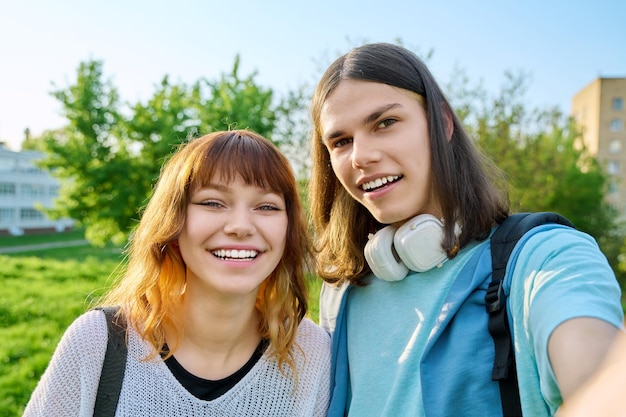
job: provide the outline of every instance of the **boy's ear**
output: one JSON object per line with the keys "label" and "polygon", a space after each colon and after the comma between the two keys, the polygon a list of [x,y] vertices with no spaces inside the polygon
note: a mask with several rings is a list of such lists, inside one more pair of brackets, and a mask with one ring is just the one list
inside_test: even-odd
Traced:
{"label": "boy's ear", "polygon": [[454,125],[452,116],[450,112],[450,108],[444,107],[443,111],[444,117],[446,136],[448,141],[450,141],[452,137],[454,130]]}

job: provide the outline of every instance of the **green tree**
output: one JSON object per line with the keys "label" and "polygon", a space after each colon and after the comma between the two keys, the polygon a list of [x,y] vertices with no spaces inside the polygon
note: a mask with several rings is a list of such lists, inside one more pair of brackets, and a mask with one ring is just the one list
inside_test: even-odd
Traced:
{"label": "green tree", "polygon": [[566,117],[557,108],[545,109],[529,108],[525,101],[530,78],[528,74],[507,72],[503,86],[495,96],[488,95],[481,83],[472,85],[462,70],[456,68],[452,83],[448,84],[448,91],[452,102],[470,133],[481,148],[507,176],[512,211],[556,211],[566,216],[581,230],[595,237],[616,272],[618,272],[620,248],[614,243],[623,241],[622,228],[617,219],[616,210],[608,204],[605,198],[609,182],[609,178],[597,160],[588,152],[582,140],[582,136],[573,119]]}
{"label": "green tree", "polygon": [[131,108],[132,117],[124,121],[122,134],[127,138],[128,143],[132,144],[133,151],[128,157],[130,171],[127,174],[132,177],[132,186],[127,188],[127,192],[132,194],[127,200],[126,207],[128,211],[115,220],[122,230],[129,231],[136,223],[138,209],[144,206],[158,177],[162,164],[178,145],[192,138],[198,134],[199,121],[196,109],[201,99],[197,87],[182,84],[172,85],[166,75],[159,85],[155,86],[155,93],[144,103],[136,103]]}
{"label": "green tree", "polygon": [[274,130],[276,121],[276,107],[273,103],[273,90],[260,87],[255,83],[256,72],[244,78],[240,78],[239,73],[240,59],[237,55],[232,71],[228,74],[223,74],[217,83],[206,80],[199,82],[197,87],[200,91],[207,90],[206,94],[210,99],[201,101],[198,111],[200,122],[199,129],[204,132],[228,129],[248,129],[256,132],[270,139]]}
{"label": "green tree", "polygon": [[51,94],[62,103],[64,116],[68,121],[66,128],[60,131],[48,133],[44,140],[44,146],[47,156],[42,162],[42,166],[51,170],[53,174],[65,180],[54,208],[47,213],[52,217],[71,217],[86,227],[86,235],[95,242],[103,243],[101,236],[103,230],[107,230],[108,237],[117,242],[122,241],[123,233],[110,219],[119,217],[126,209],[124,204],[119,204],[119,195],[126,181],[127,162],[124,157],[126,145],[119,140],[118,127],[120,120],[118,93],[109,80],[103,80],[102,71],[102,63],[97,61],[89,61],[79,64],[76,83],[68,88],[56,90]]}
{"label": "green tree", "polygon": [[608,178],[599,163],[587,151],[582,141],[582,137],[573,120],[565,116],[557,109],[530,109],[525,100],[529,78],[529,74],[507,72],[501,90],[493,97],[487,94],[481,84],[470,86],[467,78],[455,77],[456,84],[450,84],[451,98],[466,126],[481,148],[507,175],[512,211],[557,211],[567,216],[581,229],[599,238],[605,236],[614,226],[614,212],[604,199],[608,184]]}
{"label": "green tree", "polygon": [[232,128],[249,128],[270,138],[275,126],[276,106],[272,104],[272,90],[260,87],[254,82],[255,73],[242,79],[238,74],[239,60],[237,56],[232,71],[216,82],[201,80],[191,85],[171,83],[166,75],[156,88],[153,96],[144,103],[129,104],[123,112],[117,91],[110,81],[103,80],[102,61],[88,61],[79,65],[76,83],[52,93],[61,103],[69,125],[61,131],[49,132],[44,139],[44,147],[47,155],[41,165],[65,180],[54,208],[49,211],[52,217],[71,217],[85,227],[87,238],[93,243],[102,245],[110,241],[117,244],[124,242],[136,223],[139,209],[146,203],[164,161],[180,143],[207,132]]}

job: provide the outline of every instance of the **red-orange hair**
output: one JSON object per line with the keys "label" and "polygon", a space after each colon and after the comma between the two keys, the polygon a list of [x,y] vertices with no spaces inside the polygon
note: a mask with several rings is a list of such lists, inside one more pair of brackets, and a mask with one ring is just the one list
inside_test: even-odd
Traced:
{"label": "red-orange hair", "polygon": [[198,188],[206,185],[217,176],[229,182],[239,175],[246,184],[260,187],[281,194],[285,199],[288,222],[285,250],[277,267],[261,285],[256,305],[261,319],[259,330],[260,336],[269,340],[269,353],[275,356],[281,367],[285,362],[295,371],[291,348],[300,322],[307,312],[307,288],[304,270],[311,254],[305,216],[299,198],[295,178],[288,160],[270,141],[252,131],[243,130],[214,132],[182,144],[163,167],[153,194],[130,241],[128,249],[128,264],[124,275],[116,286],[103,300],[104,304],[119,305],[128,322],[133,324],[142,337],[150,342],[157,352],[161,352],[165,343],[164,326],[179,332],[174,308],[179,301],[185,284],[185,264],[177,247],[169,243],[175,241],[183,228],[190,196]]}

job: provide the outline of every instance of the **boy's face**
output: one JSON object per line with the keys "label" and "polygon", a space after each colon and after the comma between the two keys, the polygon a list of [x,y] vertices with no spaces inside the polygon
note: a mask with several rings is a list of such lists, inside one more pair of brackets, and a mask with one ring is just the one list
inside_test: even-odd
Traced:
{"label": "boy's face", "polygon": [[382,83],[357,80],[343,80],[329,96],[322,107],[320,120],[323,142],[328,150],[333,170],[339,180],[352,197],[366,207],[378,222],[386,224],[400,224],[418,214],[428,213],[439,216],[432,194],[431,158],[427,118],[418,94]]}

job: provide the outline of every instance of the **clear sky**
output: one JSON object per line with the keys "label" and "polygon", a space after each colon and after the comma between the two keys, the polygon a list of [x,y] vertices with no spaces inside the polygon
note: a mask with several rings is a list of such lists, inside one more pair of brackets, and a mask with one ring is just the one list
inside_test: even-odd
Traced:
{"label": "clear sky", "polygon": [[429,62],[432,71],[441,82],[448,82],[454,64],[464,68],[472,83],[483,82],[488,91],[497,92],[507,70],[528,72],[532,78],[527,98],[531,107],[557,106],[567,113],[573,95],[597,77],[626,77],[626,0],[430,0],[291,0],[171,0],[13,0],[0,3],[0,139],[17,151],[26,127],[35,135],[66,124],[60,115],[60,105],[50,94],[54,84],[62,89],[74,81],[79,63],[91,59],[103,60],[103,73],[118,89],[122,99],[133,102],[151,97],[155,85],[167,74],[173,82],[193,82],[203,77],[214,80],[231,69],[237,54],[241,57],[241,77],[257,71],[257,83],[280,93],[304,83],[313,84],[321,74],[321,65],[363,41],[393,41],[397,39],[418,52],[435,51]]}

